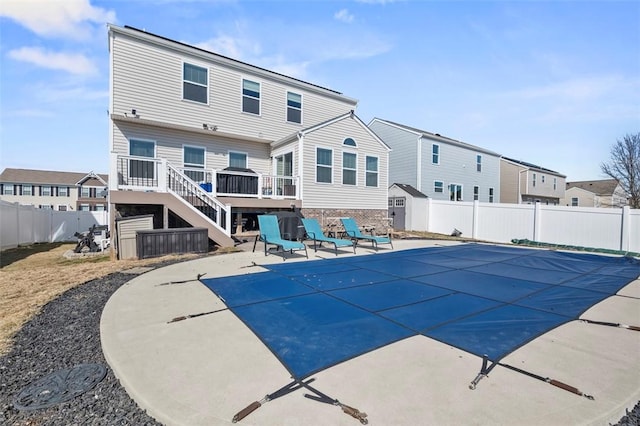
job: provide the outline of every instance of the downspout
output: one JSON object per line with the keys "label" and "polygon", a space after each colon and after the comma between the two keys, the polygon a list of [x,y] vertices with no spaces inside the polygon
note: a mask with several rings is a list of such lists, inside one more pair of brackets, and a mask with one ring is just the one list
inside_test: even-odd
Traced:
{"label": "downspout", "polygon": [[303,201],[303,187],[304,165],[304,160],[303,162],[304,154],[304,135],[301,131],[297,133],[298,141],[298,172],[299,180],[298,199]]}
{"label": "downspout", "polygon": [[118,186],[117,159],[114,149],[114,142],[113,121],[110,115],[114,113],[114,90],[113,86],[114,52],[114,36],[107,24],[109,31],[108,43],[109,55],[109,87],[108,120],[108,127],[109,167],[109,176],[107,196],[107,206],[109,218],[109,227],[112,237],[112,248],[110,256],[111,260],[115,260],[119,249],[116,236],[117,232],[115,222],[115,207],[110,200],[112,191],[117,190]]}
{"label": "downspout", "polygon": [[417,173],[417,190],[422,192],[422,160],[421,162],[422,154],[421,156],[422,151],[421,146],[422,148],[422,136],[419,136],[417,140],[417,153],[416,157]]}

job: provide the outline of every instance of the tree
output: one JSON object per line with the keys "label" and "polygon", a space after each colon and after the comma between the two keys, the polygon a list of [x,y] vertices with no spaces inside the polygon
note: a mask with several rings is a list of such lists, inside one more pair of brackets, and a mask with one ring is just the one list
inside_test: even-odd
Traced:
{"label": "tree", "polygon": [[601,168],[602,172],[612,178],[617,180],[622,188],[629,196],[629,204],[631,208],[640,209],[640,133],[634,134],[626,134],[622,140],[618,140],[612,147],[610,160],[601,164]]}

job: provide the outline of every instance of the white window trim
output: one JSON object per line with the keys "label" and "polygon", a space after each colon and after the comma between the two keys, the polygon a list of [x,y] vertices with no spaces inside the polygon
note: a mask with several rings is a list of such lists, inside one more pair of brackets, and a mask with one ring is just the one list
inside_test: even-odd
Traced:
{"label": "white window trim", "polygon": [[146,157],[134,156],[130,154],[127,154],[131,157],[137,159],[144,159],[148,160],[151,159],[156,159],[157,157],[157,144],[155,140],[142,138],[130,137],[132,138],[128,138],[128,148],[129,148],[127,152],[130,153],[131,151],[131,140],[135,140],[136,141],[153,143],[154,147],[154,150],[153,157]]}
{"label": "white window trim", "polygon": [[[341,160],[342,162],[340,170],[341,170],[341,177],[340,184],[349,187],[357,187],[359,182],[358,175],[358,154],[359,153],[348,150],[342,150]],[[344,155],[345,153],[352,154],[356,156],[356,162],[355,169],[348,169],[350,170],[354,170],[355,172],[355,184],[345,184],[344,181]]]}
{"label": "white window trim", "polygon": [[[444,194],[444,181],[434,180],[433,183],[433,190],[434,194]],[[441,192],[437,192],[436,189],[436,183],[440,183],[442,191]]]}
{"label": "white window trim", "polygon": [[495,190],[493,187],[489,187],[488,195],[489,194],[488,202],[493,203],[495,202]]}
{"label": "white window trim", "polygon": [[459,186],[461,190],[460,191],[461,195],[461,199],[452,201],[464,201],[464,186],[463,184],[455,183],[451,183],[450,182],[449,187],[448,199],[451,200],[451,187],[454,186]]}
{"label": "white window trim", "polygon": [[[251,116],[257,117],[261,117],[263,109],[262,108],[262,100],[263,96],[262,87],[262,81],[258,81],[257,79],[253,78],[245,77],[241,77],[240,82],[240,93],[241,97],[240,108],[240,112],[243,114],[247,114]],[[259,92],[260,96],[258,99],[258,103],[259,113],[257,114],[249,112],[243,110],[243,100],[245,96],[243,92],[244,88],[243,81],[246,80],[255,83],[259,84]],[[251,97],[250,97],[252,99],[256,99]]]}
{"label": "white window trim", "polygon": [[[343,147],[347,147],[347,149],[354,149],[354,150],[358,148],[358,144],[356,140],[352,137],[348,136],[342,139],[342,145]],[[345,142],[348,139],[352,139],[355,144],[355,146],[350,145],[346,145]]]}
{"label": "white window trim", "polygon": [[[329,147],[316,145],[314,148],[314,183],[321,185],[332,185],[334,181],[334,172],[335,164],[334,153],[334,149]],[[317,170],[319,165],[318,162],[318,158],[317,154],[318,149],[323,149],[327,150],[331,152],[331,166],[321,165],[319,167],[330,167],[331,171],[330,177],[332,178],[330,182],[318,182]]]}
{"label": "white window trim", "polygon": [[[430,163],[433,165],[440,165],[441,163],[440,159],[441,155],[441,145],[437,143],[432,143],[431,146],[431,159]],[[437,156],[438,158],[438,162],[433,162],[433,157],[434,153],[433,152],[433,147],[436,146],[438,147],[438,152]]]}
{"label": "white window trim", "polygon": [[[53,196],[53,187],[50,185],[41,185],[41,192],[40,190],[41,196],[47,197],[49,197]],[[49,193],[47,194],[46,195],[44,189],[47,188],[49,189]]]}
{"label": "white window trim", "polygon": [[[33,185],[29,184],[23,184],[21,190],[21,195],[24,196],[33,196]],[[24,194],[24,191],[25,187],[31,188],[30,189],[30,193],[28,194]]]}
{"label": "white window trim", "polygon": [[248,152],[239,151],[235,150],[228,150],[227,155],[227,165],[228,167],[232,167],[230,164],[231,154],[240,154],[244,155],[246,159],[246,163],[245,168],[248,169],[250,168],[249,164],[249,160],[250,158]]}
{"label": "white window trim", "polygon": [[[303,93],[299,93],[292,90],[286,90],[285,93],[285,122],[290,124],[299,125],[303,125],[304,119],[303,115],[304,95]],[[291,93],[300,96],[300,100],[301,106],[299,110],[300,112],[300,122],[289,121],[288,118],[288,109],[290,108],[288,104],[288,94]]]}
{"label": "white window trim", "polygon": [[[380,158],[379,156],[371,155],[364,155],[364,162],[365,160],[364,167],[365,175],[364,186],[368,188],[379,188],[380,184]],[[374,173],[373,171],[369,171],[367,168],[367,157],[376,158],[377,162],[377,169],[375,173],[377,177],[376,182],[376,186],[371,186],[367,185],[367,174],[370,173]]]}
{"label": "white window trim", "polygon": [[[203,64],[189,61],[182,61],[181,68],[181,74],[182,76],[181,80],[182,84],[181,89],[181,100],[187,102],[192,103],[198,105],[209,105],[210,101],[210,93],[209,88],[211,71],[208,65]],[[207,70],[207,79],[206,90],[206,102],[201,102],[189,99],[185,99],[184,94],[184,84],[188,80],[185,80],[184,71],[184,64],[187,64],[203,68]],[[197,85],[203,87],[198,83],[188,81],[191,84]]]}
{"label": "white window trim", "polygon": [[473,197],[474,201],[478,200],[479,202],[480,196],[480,188],[478,185],[474,185],[473,188]]}
{"label": "white window trim", "polygon": [[201,146],[188,144],[183,144],[182,147],[182,163],[184,168],[200,168],[200,166],[189,165],[185,164],[184,159],[184,152],[185,148],[189,148],[200,149],[204,151],[204,163],[202,164],[202,168],[206,170],[207,156],[207,150],[205,146]]}
{"label": "white window trim", "polygon": [[[482,155],[480,154],[476,154],[476,172],[481,173],[482,171]],[[478,169],[479,167],[479,171]]]}

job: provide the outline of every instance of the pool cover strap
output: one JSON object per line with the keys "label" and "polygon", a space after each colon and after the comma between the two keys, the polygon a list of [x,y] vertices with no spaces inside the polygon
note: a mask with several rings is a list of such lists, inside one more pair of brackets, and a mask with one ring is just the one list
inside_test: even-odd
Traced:
{"label": "pool cover strap", "polygon": [[304,393],[304,397],[311,399],[316,401],[338,406],[342,409],[343,412],[360,421],[360,423],[364,425],[368,424],[367,414],[364,412],[362,412],[355,408],[342,403],[338,400],[332,398],[307,384],[302,383],[304,387],[317,395],[305,394]]}
{"label": "pool cover strap", "polygon": [[589,324],[601,325],[621,328],[628,329],[634,331],[640,331],[640,326],[629,325],[625,324],[611,322],[599,321],[586,319],[582,319],[580,320]]}
{"label": "pool cover strap", "polygon": [[488,377],[489,372],[496,366],[498,365],[519,373],[550,384],[559,388],[591,400],[596,399],[592,396],[584,393],[577,388],[557,380],[544,377],[528,371],[506,364],[498,362],[493,362],[489,365],[488,357],[485,355],[483,358],[483,363],[480,372],[468,387],[473,391],[482,378]]}
{"label": "pool cover strap", "polygon": [[307,385],[316,379],[312,378],[306,381],[295,380],[272,393],[267,395],[259,401],[255,401],[234,415],[231,422],[236,423],[246,417],[267,402],[288,394],[299,389],[303,386]]}

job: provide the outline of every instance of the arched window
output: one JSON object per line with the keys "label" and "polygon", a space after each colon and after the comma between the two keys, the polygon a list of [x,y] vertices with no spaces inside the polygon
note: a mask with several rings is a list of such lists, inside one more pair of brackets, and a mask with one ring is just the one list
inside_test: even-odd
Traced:
{"label": "arched window", "polygon": [[354,147],[356,147],[357,146],[355,140],[351,138],[346,138],[345,140],[344,138],[343,145]]}

